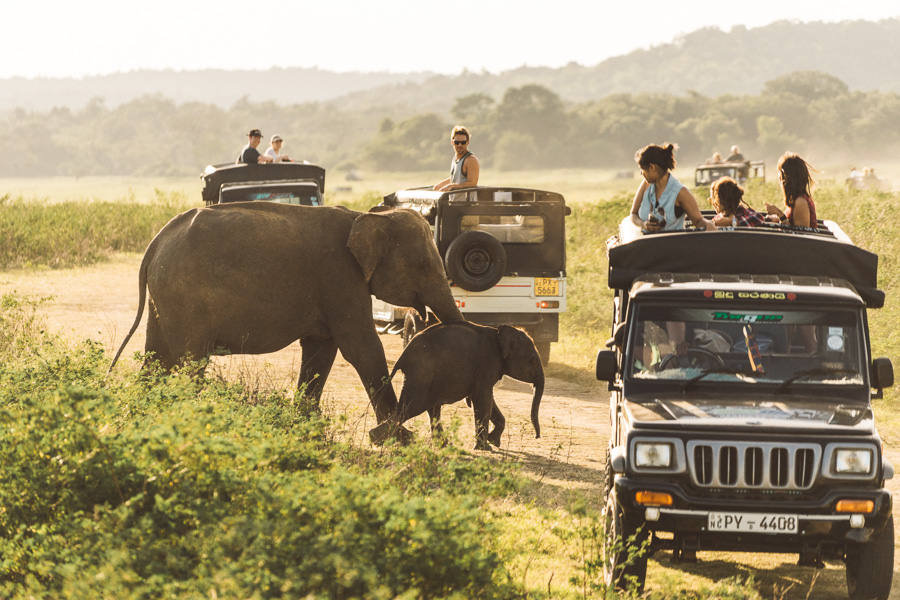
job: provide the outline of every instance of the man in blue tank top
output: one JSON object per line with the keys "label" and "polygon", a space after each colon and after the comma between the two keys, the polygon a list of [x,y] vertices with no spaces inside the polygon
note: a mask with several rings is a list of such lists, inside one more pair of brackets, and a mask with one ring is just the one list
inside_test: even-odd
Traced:
{"label": "man in blue tank top", "polygon": [[455,155],[451,163],[450,177],[433,186],[433,190],[440,191],[449,191],[457,189],[476,186],[478,182],[480,170],[480,164],[476,156],[468,150],[470,136],[468,130],[462,126],[455,126],[451,134],[451,142],[454,149]]}

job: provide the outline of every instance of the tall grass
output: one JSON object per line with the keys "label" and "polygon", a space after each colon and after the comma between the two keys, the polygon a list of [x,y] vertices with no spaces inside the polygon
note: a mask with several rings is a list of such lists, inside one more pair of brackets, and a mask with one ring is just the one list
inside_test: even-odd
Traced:
{"label": "tall grass", "polygon": [[101,201],[52,203],[44,200],[26,200],[21,197],[0,196],[0,269],[23,268],[41,266],[60,268],[88,265],[102,260],[117,252],[140,252],[169,219],[193,204],[180,194],[166,194],[157,190],[155,201],[146,204],[128,200],[119,202]]}

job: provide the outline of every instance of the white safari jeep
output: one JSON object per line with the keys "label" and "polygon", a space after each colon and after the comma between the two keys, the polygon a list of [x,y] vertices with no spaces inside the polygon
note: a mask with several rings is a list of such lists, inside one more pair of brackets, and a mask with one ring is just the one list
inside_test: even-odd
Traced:
{"label": "white safari jeep", "polygon": [[[486,325],[508,324],[523,328],[531,335],[545,364],[549,361],[550,343],[558,340],[559,314],[566,310],[565,218],[571,211],[560,194],[547,191],[507,187],[474,187],[460,191],[437,192],[427,188],[402,190],[385,197],[383,206],[408,208],[422,213],[433,227],[436,244],[444,262],[451,288],[461,312],[467,320]],[[413,312],[374,300],[374,315],[382,331],[401,332],[405,341],[426,325]]]}

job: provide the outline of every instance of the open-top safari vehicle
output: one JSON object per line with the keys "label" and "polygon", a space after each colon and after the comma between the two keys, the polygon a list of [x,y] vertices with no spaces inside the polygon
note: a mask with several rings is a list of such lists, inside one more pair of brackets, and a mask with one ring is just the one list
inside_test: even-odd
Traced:
{"label": "open-top safari vehicle", "polygon": [[[484,325],[508,324],[521,327],[531,335],[544,363],[549,362],[550,344],[558,340],[559,315],[566,310],[566,256],[565,218],[571,211],[560,194],[548,191],[511,187],[474,187],[452,192],[439,192],[426,188],[402,190],[384,197],[383,206],[408,208],[422,213],[433,227],[435,242],[442,257],[456,302],[466,319]],[[401,332],[406,340],[427,325],[411,312],[376,302],[373,308],[376,319],[385,330]]]}
{"label": "open-top safari vehicle", "polygon": [[765,181],[765,163],[761,161],[747,161],[743,162],[728,162],[696,165],[695,170],[695,176],[694,187],[707,186],[722,177],[730,177],[742,185],[749,180]]}
{"label": "open-top safari vehicle", "polygon": [[643,588],[648,554],[628,557],[628,549],[646,543],[650,552],[667,549],[682,560],[696,560],[698,550],[795,553],[801,565],[821,566],[826,559],[844,561],[849,594],[852,599],[888,598],[893,574],[894,536],[891,493],[884,487],[895,471],[883,452],[870,401],[894,383],[890,358],[873,358],[866,312],[884,305],[884,293],[877,288],[877,256],[854,245],[835,222],[820,222],[817,229],[767,227],[643,234],[627,219],[608,243],[610,288],[615,289],[612,338],[597,355],[597,379],[609,382],[611,438],[607,451],[605,515],[613,533],[604,558],[607,581],[623,588],[629,578]]}
{"label": "open-top safari vehicle", "polygon": [[243,201],[265,200],[291,204],[318,206],[324,203],[323,197],[325,181],[325,168],[305,162],[287,162],[272,164],[233,164],[209,165],[201,176],[203,180],[202,197],[206,205]]}

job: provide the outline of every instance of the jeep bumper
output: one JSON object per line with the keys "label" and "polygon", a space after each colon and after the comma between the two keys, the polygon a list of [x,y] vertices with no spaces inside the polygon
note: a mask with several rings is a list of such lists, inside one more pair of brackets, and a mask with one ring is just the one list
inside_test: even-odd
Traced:
{"label": "jeep bumper", "polygon": [[[772,498],[746,500],[701,498],[688,496],[678,485],[649,484],[618,476],[615,484],[616,496],[628,522],[633,526],[656,532],[670,532],[676,535],[671,543],[677,546],[688,538],[696,550],[711,550],[788,553],[802,552],[811,545],[840,546],[847,542],[866,542],[874,533],[884,528],[892,510],[892,500],[890,492],[884,489],[832,489],[810,501],[782,501]],[[798,519],[795,533],[733,531],[712,531],[710,527],[710,513],[790,515]],[[839,513],[834,509],[839,500],[849,498],[855,500],[872,500],[874,508],[870,513]],[[674,499],[671,506],[648,506],[637,503],[635,496],[638,491],[650,491],[668,494]],[[655,547],[673,547],[663,538]]]}

